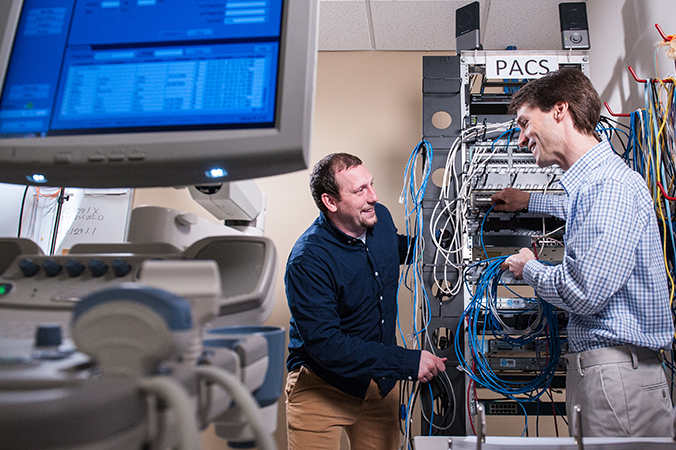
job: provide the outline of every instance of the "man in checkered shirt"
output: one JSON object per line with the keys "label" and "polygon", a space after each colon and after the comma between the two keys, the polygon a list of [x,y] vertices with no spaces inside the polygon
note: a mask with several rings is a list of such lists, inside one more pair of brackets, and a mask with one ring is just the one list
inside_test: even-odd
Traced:
{"label": "man in checkered shirt", "polygon": [[673,408],[667,380],[661,362],[660,350],[669,348],[674,337],[674,326],[669,304],[670,294],[658,226],[652,200],[644,180],[626,165],[606,141],[601,141],[595,129],[600,117],[601,102],[589,79],[576,69],[564,68],[528,83],[512,96],[510,111],[517,114],[517,122],[520,128],[519,145],[531,150],[540,168],[557,164],[565,172],[560,181],[565,193],[559,196],[531,193],[509,188],[494,194],[491,200],[497,211],[516,211],[527,208],[529,212],[547,213],[566,220],[563,263],[553,266],[540,263],[531,250],[525,248],[505,261],[502,267],[528,283],[542,300],[569,312],[568,339],[571,353],[567,355],[566,406],[570,424],[575,404],[581,407],[584,436],[616,437],[635,436],[673,436]]}

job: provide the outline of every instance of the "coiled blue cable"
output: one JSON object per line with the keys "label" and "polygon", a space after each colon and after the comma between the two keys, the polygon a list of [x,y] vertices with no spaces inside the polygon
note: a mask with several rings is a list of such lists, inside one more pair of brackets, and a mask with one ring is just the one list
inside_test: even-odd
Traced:
{"label": "coiled blue cable", "polygon": [[[561,351],[558,333],[558,319],[554,307],[545,302],[538,300],[543,312],[543,320],[541,326],[526,335],[515,337],[505,333],[487,302],[495,300],[498,285],[504,271],[499,267],[508,257],[500,256],[476,263],[471,266],[485,265],[477,284],[476,290],[461,317],[455,334],[461,336],[467,326],[466,336],[470,355],[476,366],[475,370],[472,370],[457,339],[454,342],[455,350],[461,365],[467,375],[478,384],[517,402],[529,402],[539,399],[550,386],[559,362]],[[525,344],[540,338],[544,333],[547,342],[549,353],[542,368],[531,381],[512,381],[500,378],[491,367],[486,357],[487,339],[490,335],[516,346]]]}

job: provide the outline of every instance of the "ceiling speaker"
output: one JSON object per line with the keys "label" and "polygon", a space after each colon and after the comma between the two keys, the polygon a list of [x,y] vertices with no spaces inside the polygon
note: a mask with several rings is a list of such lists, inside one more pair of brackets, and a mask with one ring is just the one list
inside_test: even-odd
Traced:
{"label": "ceiling speaker", "polygon": [[480,33],[479,18],[480,4],[476,1],[456,10],[456,54],[460,54],[461,50],[478,50],[482,49],[480,42]]}
{"label": "ceiling speaker", "polygon": [[585,2],[574,2],[570,3],[559,3],[559,14],[563,49],[589,49],[590,47],[586,6]]}

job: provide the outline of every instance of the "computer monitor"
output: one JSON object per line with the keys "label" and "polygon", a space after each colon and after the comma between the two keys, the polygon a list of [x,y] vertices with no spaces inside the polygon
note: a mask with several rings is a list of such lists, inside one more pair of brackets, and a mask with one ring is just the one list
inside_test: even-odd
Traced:
{"label": "computer monitor", "polygon": [[317,0],[11,0],[0,7],[1,42],[0,51],[0,182],[64,187],[149,187],[209,184],[268,176],[307,168],[316,70]]}

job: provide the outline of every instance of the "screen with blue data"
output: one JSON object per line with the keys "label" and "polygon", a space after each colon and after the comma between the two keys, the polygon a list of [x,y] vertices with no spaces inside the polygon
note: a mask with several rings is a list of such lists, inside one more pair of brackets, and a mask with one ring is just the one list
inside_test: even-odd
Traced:
{"label": "screen with blue data", "polygon": [[282,1],[276,0],[24,0],[4,81],[0,103],[0,137],[6,138],[178,130],[202,130],[274,127],[281,43]]}

